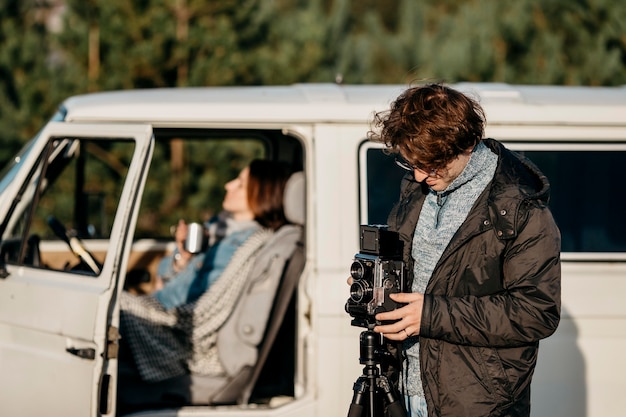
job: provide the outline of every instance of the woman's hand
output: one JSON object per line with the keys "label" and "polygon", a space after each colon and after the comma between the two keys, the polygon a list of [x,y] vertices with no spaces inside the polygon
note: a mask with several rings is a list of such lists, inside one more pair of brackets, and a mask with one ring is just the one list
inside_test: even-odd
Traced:
{"label": "woman's hand", "polygon": [[383,334],[387,338],[391,340],[400,341],[404,340],[411,336],[419,335],[421,323],[424,295],[420,293],[398,293],[389,295],[390,298],[398,303],[406,304],[404,306],[391,311],[376,314],[376,319],[381,322],[390,321],[395,321],[394,323],[375,326],[374,331]]}

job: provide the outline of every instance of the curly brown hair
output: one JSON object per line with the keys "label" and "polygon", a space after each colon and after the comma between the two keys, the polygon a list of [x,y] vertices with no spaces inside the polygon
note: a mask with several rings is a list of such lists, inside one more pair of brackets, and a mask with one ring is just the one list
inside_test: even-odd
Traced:
{"label": "curly brown hair", "polygon": [[484,111],[477,101],[458,91],[441,84],[428,84],[408,88],[391,105],[390,110],[374,113],[373,128],[367,135],[370,140],[384,143],[390,152],[398,153],[413,165],[427,170],[440,168],[446,165],[463,152],[479,143],[483,139],[485,120]]}

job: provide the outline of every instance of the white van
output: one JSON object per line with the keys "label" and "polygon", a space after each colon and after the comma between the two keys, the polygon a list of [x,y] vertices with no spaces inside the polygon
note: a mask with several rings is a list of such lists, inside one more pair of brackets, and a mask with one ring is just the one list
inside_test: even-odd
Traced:
{"label": "white van", "polygon": [[[355,253],[359,251],[360,225],[385,223],[389,209],[395,201],[402,172],[380,146],[365,140],[373,111],[385,110],[406,86],[312,84],[268,87],[162,89],[96,93],[70,98],[61,105],[58,113],[5,169],[0,180],[0,416],[112,416],[127,413],[138,416],[264,416],[323,417],[347,414],[353,395],[353,384],[364,370],[359,358],[361,327],[353,326],[344,306],[349,294],[346,279]],[[203,185],[227,165],[234,170],[244,162],[233,159],[244,149],[252,156],[283,161],[304,174],[303,268],[281,314],[269,314],[275,329],[268,343],[266,322],[254,347],[260,353],[244,375],[241,390],[223,400],[151,410],[149,403],[131,410],[117,410],[119,340],[119,296],[131,271],[147,271],[153,277],[158,260],[172,248],[168,222],[161,215],[194,202],[179,195],[157,198],[170,183],[193,176]],[[532,415],[536,417],[616,417],[624,415],[626,379],[626,205],[626,89],[485,84],[459,84],[454,87],[477,96],[487,113],[487,135],[530,157],[548,177],[552,186],[551,207],[562,233],[562,321],[556,333],[542,343],[532,388]],[[153,157],[172,161],[175,152],[183,152],[182,166],[151,166]]]}

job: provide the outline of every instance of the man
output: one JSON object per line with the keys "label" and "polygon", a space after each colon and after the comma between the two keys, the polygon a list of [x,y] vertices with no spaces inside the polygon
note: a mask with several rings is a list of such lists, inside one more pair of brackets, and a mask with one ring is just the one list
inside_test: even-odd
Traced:
{"label": "man", "polygon": [[382,142],[395,154],[397,163],[411,173],[403,178],[400,199],[388,218],[389,228],[398,232],[404,243],[404,260],[407,266],[407,292],[390,296],[396,301],[407,305],[393,311],[377,314],[377,320],[393,320],[393,324],[378,325],[374,330],[392,341],[402,341],[405,355],[400,384],[404,392],[410,416],[528,416],[530,412],[530,384],[537,358],[539,341],[555,332],[560,317],[560,233],[548,208],[549,186],[547,179],[535,165],[491,139],[483,139],[485,120],[483,110],[475,100],[445,85],[429,84],[408,89],[395,100],[390,110],[376,114],[370,139]]}

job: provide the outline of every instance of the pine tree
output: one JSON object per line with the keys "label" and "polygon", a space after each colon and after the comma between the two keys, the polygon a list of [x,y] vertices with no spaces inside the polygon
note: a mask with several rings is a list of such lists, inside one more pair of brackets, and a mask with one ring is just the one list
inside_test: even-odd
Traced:
{"label": "pine tree", "polygon": [[530,0],[486,0],[454,1],[426,0],[418,2],[404,0],[400,8],[400,30],[390,37],[390,45],[402,44],[399,48],[406,51],[406,69],[414,72],[417,79],[437,79],[449,82],[472,81],[536,84],[604,85],[620,85],[626,81],[626,41],[623,35],[626,31],[626,10],[608,0],[555,0],[548,2],[537,2]]}
{"label": "pine tree", "polygon": [[49,5],[43,1],[6,0],[0,11],[0,84],[0,132],[2,132],[2,147],[0,147],[0,169],[12,155],[14,155],[27,139],[32,137],[43,124],[54,112],[58,103],[54,87],[53,75],[55,60],[45,24]]}

